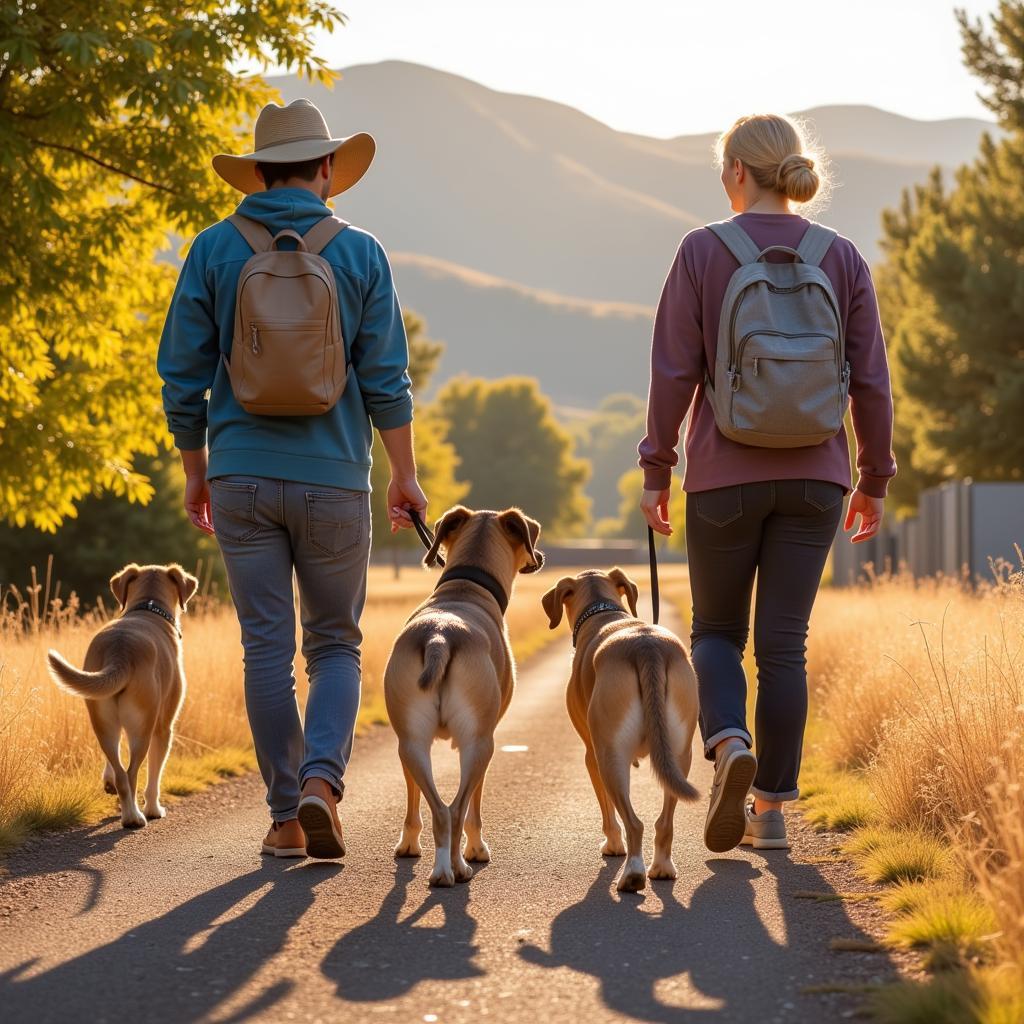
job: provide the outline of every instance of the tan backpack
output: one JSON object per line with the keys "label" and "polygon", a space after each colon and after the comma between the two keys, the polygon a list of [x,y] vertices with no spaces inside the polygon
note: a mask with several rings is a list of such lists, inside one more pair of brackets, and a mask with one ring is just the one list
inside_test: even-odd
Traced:
{"label": "tan backpack", "polygon": [[[348,370],[334,271],[320,252],[348,223],[330,215],[320,220],[303,235],[288,228],[274,236],[259,222],[235,213],[227,218],[254,251],[241,270],[237,286],[235,320],[230,359],[223,357],[234,395],[246,412],[268,416],[306,416],[326,413],[337,403],[345,388]],[[298,247],[293,252],[277,249],[280,238],[295,238]]]}

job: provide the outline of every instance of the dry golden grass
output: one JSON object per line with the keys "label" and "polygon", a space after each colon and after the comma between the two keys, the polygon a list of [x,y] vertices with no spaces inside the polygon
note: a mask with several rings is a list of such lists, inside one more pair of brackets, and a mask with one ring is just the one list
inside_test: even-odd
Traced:
{"label": "dry golden grass", "polygon": [[[103,761],[82,701],[58,690],[46,672],[46,651],[55,646],[72,662],[80,665],[91,637],[103,618],[101,613],[82,614],[75,604],[47,601],[48,583],[23,595],[9,594],[0,603],[0,848],[16,843],[27,833],[97,819],[113,811],[113,798],[103,795],[99,782]],[[188,692],[176,730],[176,744],[165,775],[165,792],[184,796],[255,766],[244,705],[239,629],[232,608],[197,599],[184,623]],[[386,721],[382,689],[383,672],[393,639],[417,604],[425,598],[436,581],[436,574],[412,568],[404,570],[397,581],[388,567],[370,569],[367,605],[363,620],[363,686],[360,729]],[[516,656],[521,662],[560,633],[550,633],[540,602],[541,596],[566,569],[519,576],[507,618]],[[306,683],[300,654],[295,665],[299,703],[305,700]]]}
{"label": "dry golden grass", "polygon": [[[904,577],[876,580],[857,589],[822,591],[816,607],[809,638],[809,668],[815,684],[813,733],[820,760],[834,768],[856,768],[858,781],[853,785],[863,806],[865,791],[872,795],[871,826],[856,833],[849,847],[860,858],[862,870],[877,879],[936,879],[911,884],[912,902],[889,907],[900,915],[891,935],[898,943],[927,947],[932,965],[981,960],[987,967],[964,972],[960,987],[971,992],[972,1020],[1002,1020],[993,1010],[1017,984],[1013,1000],[1024,1000],[1024,727],[1024,575],[1003,570],[999,582],[972,590],[955,580],[914,581]],[[935,992],[893,996],[920,1005]],[[833,802],[845,803],[841,794],[832,793]]]}

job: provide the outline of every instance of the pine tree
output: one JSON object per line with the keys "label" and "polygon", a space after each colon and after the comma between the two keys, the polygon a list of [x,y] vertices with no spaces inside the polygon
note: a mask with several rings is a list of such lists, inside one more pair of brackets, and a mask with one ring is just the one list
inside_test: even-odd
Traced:
{"label": "pine tree", "polygon": [[880,273],[880,294],[890,346],[897,419],[896,442],[902,477],[895,494],[908,504],[920,488],[951,476],[993,480],[1024,480],[1024,232],[1024,37],[1024,1],[1002,0],[988,28],[959,12],[966,63],[985,85],[983,99],[996,116],[1002,137],[984,136],[975,162],[959,170],[948,189],[937,170],[928,183],[905,195],[900,208],[885,215],[884,263]]}

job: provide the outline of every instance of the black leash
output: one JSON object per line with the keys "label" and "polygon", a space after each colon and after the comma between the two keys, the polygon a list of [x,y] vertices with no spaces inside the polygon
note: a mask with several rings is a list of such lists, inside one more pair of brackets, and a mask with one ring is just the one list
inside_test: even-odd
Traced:
{"label": "black leash", "polygon": [[[430,550],[434,542],[434,536],[424,522],[416,509],[410,507],[406,510],[421,541],[426,549]],[[439,553],[436,557],[437,564],[444,569],[445,561]]]}
{"label": "black leash", "polygon": [[652,612],[653,624],[659,624],[660,600],[657,559],[655,543],[655,534],[653,528],[648,525],[648,538]]}

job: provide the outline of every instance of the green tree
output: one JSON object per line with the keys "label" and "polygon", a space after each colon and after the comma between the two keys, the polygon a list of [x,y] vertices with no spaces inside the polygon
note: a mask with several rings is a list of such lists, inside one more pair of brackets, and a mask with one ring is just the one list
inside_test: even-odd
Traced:
{"label": "green tree", "polygon": [[[457,458],[454,447],[446,439],[447,427],[435,409],[417,407],[415,425],[415,444],[419,480],[430,502],[429,514],[435,518],[464,497],[469,487],[456,479]],[[421,544],[414,531],[404,530],[392,535],[385,502],[389,473],[387,457],[379,438],[375,435],[372,456],[371,486],[373,491],[372,524],[375,548],[392,549],[397,573],[399,551],[404,548],[415,548]],[[444,345],[424,337],[425,323],[415,313],[405,312],[404,321],[409,341],[410,371],[414,393],[418,395],[426,390],[443,350]]]}
{"label": "green tree", "polygon": [[897,415],[897,454],[907,472],[896,493],[907,504],[918,488],[955,475],[991,480],[1024,479],[1024,363],[1020,324],[1024,321],[1024,174],[1024,4],[1019,0],[1002,0],[987,27],[959,12],[965,62],[987,87],[983,97],[1005,134],[997,140],[986,134],[975,163],[960,169],[948,190],[936,170],[928,183],[903,196],[901,207],[884,215],[884,263],[880,271],[883,315],[889,335]]}
{"label": "green tree", "polygon": [[165,452],[159,457],[142,459],[139,470],[156,485],[154,497],[146,507],[111,494],[86,496],[79,504],[77,517],[69,518],[55,535],[29,526],[19,527],[0,525],[0,590],[13,584],[23,591],[29,583],[33,566],[41,572],[53,556],[53,580],[60,583],[60,597],[66,599],[74,591],[84,606],[91,606],[99,597],[110,605],[109,577],[130,560],[163,564],[176,561],[192,571],[201,566],[201,582],[210,582],[216,593],[227,594],[226,580],[216,541],[193,528],[183,509],[184,482],[176,456]]}
{"label": "green tree", "polygon": [[589,522],[589,502],[583,491],[589,469],[587,462],[574,456],[572,436],[554,418],[550,400],[540,392],[537,381],[529,378],[506,378],[493,381],[461,377],[449,381],[438,394],[437,405],[447,427],[447,440],[453,444],[459,459],[458,479],[470,485],[465,501],[472,507],[498,509],[515,504],[542,523],[549,535],[570,536],[583,534]]}
{"label": "green tree", "polygon": [[[642,469],[636,467],[622,474],[616,484],[619,497],[618,516],[604,519],[598,523],[596,532],[601,537],[627,539],[641,543],[647,538],[647,524],[639,505],[644,487],[644,475]],[[685,551],[685,497],[673,481],[669,513],[674,532],[667,542],[659,540],[659,544],[665,543],[672,550]]]}
{"label": "green tree", "polygon": [[86,495],[106,491],[144,502],[154,493],[134,457],[155,456],[166,440],[153,357],[154,340],[173,285],[174,269],[154,257],[170,245],[171,231],[185,236],[219,218],[233,203],[232,193],[210,170],[210,155],[239,146],[238,131],[273,94],[257,76],[236,74],[237,67],[281,66],[323,80],[330,76],[312,50],[315,35],[344,21],[328,0],[269,0],[259,3],[212,0],[137,5],[126,0],[62,0],[61,4],[8,0],[0,4],[0,232],[5,241],[0,262],[0,518],[53,531]]}
{"label": "green tree", "polygon": [[612,517],[616,513],[620,497],[618,486],[623,472],[637,465],[637,445],[645,433],[646,405],[644,401],[632,394],[614,394],[606,397],[591,416],[573,426],[572,431],[577,443],[577,454],[591,463],[591,475],[587,484],[587,493],[593,504],[594,518]]}

